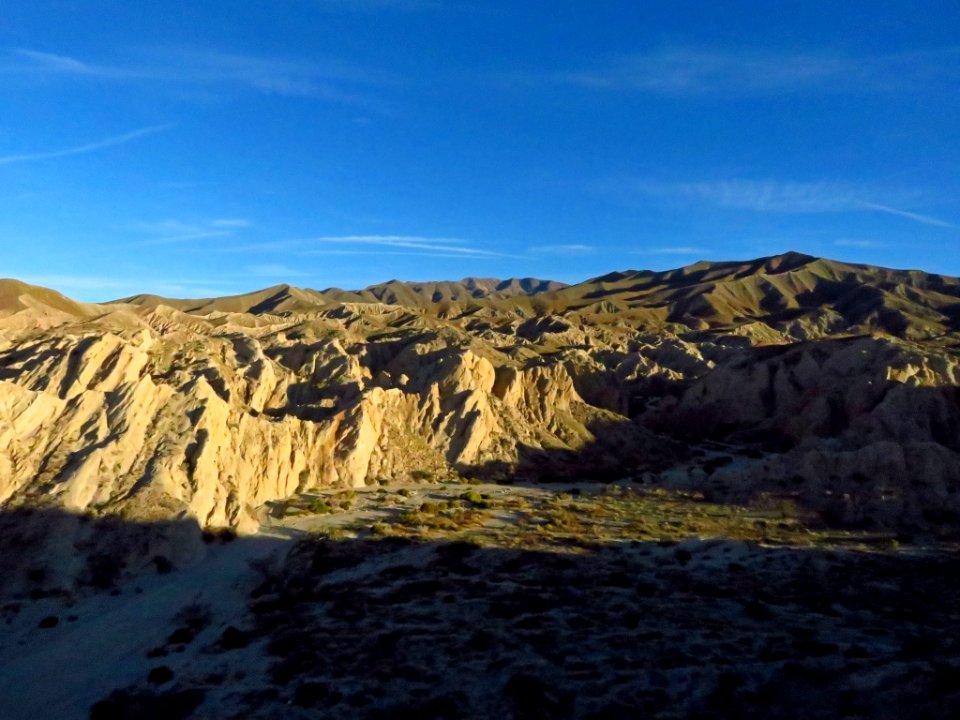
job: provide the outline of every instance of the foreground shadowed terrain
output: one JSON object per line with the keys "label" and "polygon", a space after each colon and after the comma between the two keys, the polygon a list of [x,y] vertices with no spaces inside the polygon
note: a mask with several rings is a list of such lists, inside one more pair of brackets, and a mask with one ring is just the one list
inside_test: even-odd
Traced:
{"label": "foreground shadowed terrain", "polygon": [[[761,548],[738,542],[621,543],[578,554],[486,548],[464,542],[422,543],[395,538],[376,540],[313,540],[297,545],[285,566],[267,574],[252,594],[247,613],[204,650],[222,664],[213,672],[181,667],[159,688],[148,680],[114,694],[96,706],[92,718],[175,717],[574,718],[697,717],[955,717],[960,708],[960,616],[960,581],[953,557],[867,554],[836,551]],[[172,641],[155,662],[177,667]],[[191,642],[188,630],[178,642]]]}
{"label": "foreground shadowed terrain", "polygon": [[[891,535],[834,531],[797,507],[717,505],[688,494],[623,485],[529,486],[421,484],[308,496],[274,508],[264,529],[254,537],[206,536],[192,523],[151,526],[34,512],[27,518],[41,526],[64,528],[70,520],[113,539],[113,550],[79,543],[69,558],[84,569],[74,587],[58,587],[34,565],[5,599],[0,616],[1,697],[6,717],[27,719],[47,711],[65,719],[343,717],[395,718],[872,717],[954,717],[960,707],[960,576],[955,545],[898,543]],[[172,533],[191,535],[194,553],[172,559],[163,553]],[[25,522],[5,517],[3,540]],[[145,542],[157,553],[148,558],[136,547]]]}

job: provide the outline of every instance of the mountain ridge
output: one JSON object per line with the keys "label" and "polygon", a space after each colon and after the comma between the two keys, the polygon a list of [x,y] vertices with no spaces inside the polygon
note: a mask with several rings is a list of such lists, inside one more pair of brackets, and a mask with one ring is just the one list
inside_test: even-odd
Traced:
{"label": "mountain ridge", "polygon": [[191,299],[169,298],[146,294],[136,295],[111,301],[103,304],[130,304],[144,306],[167,305],[176,309],[192,312],[209,312],[226,309],[253,313],[299,309],[309,306],[324,307],[335,302],[382,302],[420,307],[434,303],[491,297],[508,297],[516,295],[532,295],[564,287],[562,282],[533,278],[511,278],[505,279],[468,277],[458,281],[439,281],[417,282],[393,280],[375,284],[359,290],[345,290],[334,287],[319,290],[298,287],[284,283],[253,291],[230,296]]}
{"label": "mountain ridge", "polygon": [[512,305],[531,316],[579,311],[646,313],[650,325],[685,324],[695,329],[732,326],[751,318],[821,315],[826,306],[853,320],[853,325],[867,320],[878,328],[895,333],[908,331],[910,324],[903,314],[922,318],[924,324],[943,330],[956,327],[960,314],[960,280],[940,274],[842,262],[795,252],[778,255],[742,261],[701,261],[679,268],[661,271],[643,270],[616,271],[570,285],[531,278],[465,278],[459,281],[409,282],[393,280],[356,290],[327,289],[314,290],[283,284],[239,295],[191,300],[136,296],[113,302],[147,306],[163,304],[186,312],[202,314],[217,311],[254,313],[322,310],[338,303],[383,303],[425,310],[440,304],[456,305],[452,312],[491,306],[504,310]]}

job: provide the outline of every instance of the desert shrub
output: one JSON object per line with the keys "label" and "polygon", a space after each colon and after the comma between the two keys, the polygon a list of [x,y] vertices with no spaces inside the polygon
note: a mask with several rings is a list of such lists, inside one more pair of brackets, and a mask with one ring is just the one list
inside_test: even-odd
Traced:
{"label": "desert shrub", "polygon": [[333,512],[333,508],[326,502],[318,498],[311,501],[308,507],[309,512],[316,514],[328,514]]}
{"label": "desert shrub", "polygon": [[177,624],[188,627],[196,633],[207,627],[211,621],[211,613],[210,606],[205,603],[196,602],[185,606],[178,611],[172,620]]}
{"label": "desert shrub", "polygon": [[430,471],[421,469],[417,469],[410,471],[409,476],[415,480],[419,480],[420,481],[432,479],[434,477],[434,473]]}
{"label": "desert shrub", "polygon": [[479,492],[471,490],[472,491],[465,492],[460,495],[460,498],[475,505],[483,505],[484,501],[482,496]]}
{"label": "desert shrub", "polygon": [[403,497],[410,497],[413,495],[412,491],[406,488],[401,488],[403,489],[398,490],[398,495],[402,496]]}
{"label": "desert shrub", "polygon": [[171,681],[173,679],[174,675],[173,671],[167,666],[159,666],[151,669],[147,677],[148,682],[155,684],[164,684]]}
{"label": "desert shrub", "polygon": [[202,539],[205,544],[210,544],[216,541],[223,543],[231,542],[237,538],[237,534],[235,530],[231,528],[211,528],[202,531]]}
{"label": "desert shrub", "polygon": [[221,636],[220,643],[224,649],[229,650],[241,649],[250,644],[250,638],[248,633],[233,626],[228,626],[223,632]]}
{"label": "desert shrub", "polygon": [[314,540],[319,541],[329,540],[330,541],[337,541],[342,540],[348,537],[347,531],[339,527],[329,527],[317,532],[312,536]]}
{"label": "desert shrub", "polygon": [[191,643],[195,637],[195,631],[188,627],[180,627],[173,631],[168,638],[167,643],[169,645],[182,645]]}
{"label": "desert shrub", "polygon": [[26,575],[29,582],[37,585],[41,584],[46,580],[48,572],[46,567],[42,565],[38,565],[32,567],[27,570]]}
{"label": "desert shrub", "polygon": [[171,560],[165,556],[161,555],[155,555],[151,561],[154,565],[158,574],[168,574],[175,568]]}
{"label": "desert shrub", "polygon": [[98,553],[88,557],[81,581],[97,589],[104,590],[112,588],[122,573],[123,565],[119,559],[107,553]]}
{"label": "desert shrub", "polygon": [[215,533],[218,540],[222,543],[228,543],[237,539],[237,533],[235,529],[231,528],[219,528]]}

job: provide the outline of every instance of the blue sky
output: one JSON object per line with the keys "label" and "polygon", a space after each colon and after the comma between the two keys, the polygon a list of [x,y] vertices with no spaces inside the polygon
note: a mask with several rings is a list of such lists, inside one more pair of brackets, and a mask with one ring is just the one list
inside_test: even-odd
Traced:
{"label": "blue sky", "polygon": [[0,274],[50,286],[83,300],[103,300],[143,291],[179,296],[227,295],[284,282],[309,287],[359,287],[389,279],[455,279],[467,276],[539,276],[572,282],[617,269],[674,267],[705,259],[751,258],[792,249],[840,259],[960,274],[960,2],[666,1],[245,0],[241,2],[5,0],[0,18]]}

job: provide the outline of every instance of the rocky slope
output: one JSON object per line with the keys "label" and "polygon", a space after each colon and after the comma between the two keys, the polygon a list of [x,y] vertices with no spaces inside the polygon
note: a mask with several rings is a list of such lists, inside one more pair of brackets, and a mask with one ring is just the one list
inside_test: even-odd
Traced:
{"label": "rocky slope", "polygon": [[196,301],[139,296],[108,305],[82,305],[49,291],[5,280],[0,287],[0,500],[6,507],[55,506],[82,513],[150,520],[193,517],[202,525],[253,528],[263,503],[320,486],[358,486],[386,479],[446,477],[456,473],[540,479],[572,474],[623,477],[695,488],[739,502],[766,492],[812,507],[831,522],[944,528],[960,519],[960,280],[928,274],[851,265],[792,253],[743,263],[701,263],[669,272],[619,272],[569,287],[538,281],[385,284],[353,293],[277,287],[246,295]]}

